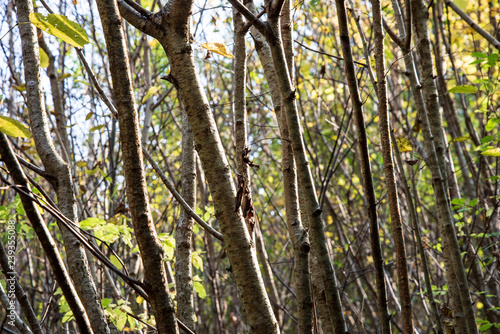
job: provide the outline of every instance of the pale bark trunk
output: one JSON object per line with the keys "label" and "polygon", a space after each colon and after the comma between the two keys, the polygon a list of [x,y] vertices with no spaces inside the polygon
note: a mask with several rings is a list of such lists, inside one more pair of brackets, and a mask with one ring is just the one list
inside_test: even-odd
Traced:
{"label": "pale bark trunk", "polygon": [[[215,215],[219,222],[224,238],[224,242],[234,275],[246,311],[246,321],[254,333],[278,333],[279,329],[267,296],[257,260],[254,246],[252,243],[240,211],[234,214],[236,192],[230,170],[214,119],[204,91],[203,91],[195,64],[189,36],[189,24],[192,1],[180,1],[175,0],[168,2],[159,13],[150,15],[151,19],[146,19],[143,15],[147,11],[130,2],[120,1],[120,8],[123,16],[137,28],[158,39],[165,50],[169,59],[171,71],[167,79],[177,87],[184,102],[189,121],[195,140],[195,147],[202,163],[206,178],[212,194],[215,208]],[[161,25],[156,24],[161,21]]]}
{"label": "pale bark trunk", "polygon": [[134,230],[138,243],[144,267],[144,289],[147,293],[151,302],[156,321],[156,326],[159,333],[178,333],[174,307],[169,294],[165,264],[163,258],[163,249],[158,239],[156,230],[151,215],[147,193],[145,173],[142,158],[139,127],[131,76],[122,23],[116,1],[97,0],[97,3],[109,58],[110,69],[117,106],[118,118],[125,173],[126,191]]}
{"label": "pale bark trunk", "polygon": [[446,152],[446,145],[443,134],[443,127],[437,99],[438,97],[433,72],[433,66],[428,29],[428,15],[427,6],[423,0],[413,0],[412,5],[412,12],[414,19],[416,35],[420,41],[417,47],[422,73],[422,85],[427,112],[423,117],[424,123],[429,122],[424,127],[425,144],[429,159],[429,166],[431,170],[435,190],[436,202],[441,219],[441,231],[444,244],[450,254],[452,269],[456,282],[449,282],[458,284],[458,293],[468,333],[477,333],[477,327],[471,300],[466,272],[461,257],[450,206],[450,201],[446,189],[446,181],[447,171],[444,159]]}
{"label": "pale bark trunk", "polygon": [[[282,161],[283,183],[285,198],[285,205],[287,226],[294,250],[294,271],[297,289],[299,327],[298,333],[311,333],[313,329],[313,322],[314,314],[311,283],[311,271],[309,267],[309,260],[310,246],[308,233],[305,229],[301,220],[299,208],[297,178],[297,171],[293,155],[293,151],[290,141],[286,115],[282,106],[281,96],[276,72],[274,67],[270,48],[264,36],[252,25],[251,32],[260,61],[271,92],[271,96],[277,119],[282,141]],[[286,60],[292,82],[294,75],[293,46],[291,16],[290,8],[291,2],[285,1],[281,19],[281,29],[283,33],[283,42]],[[322,315],[328,315],[324,322],[332,325],[327,311]],[[246,1],[247,7],[253,10],[252,1]],[[319,271],[314,271],[313,275],[320,275]]]}
{"label": "pale bark trunk", "polygon": [[[47,122],[45,107],[43,103],[40,74],[39,54],[34,26],[30,24],[23,24],[19,26],[22,42],[22,48],[27,94],[27,101],[33,136],[36,147],[48,175],[50,175],[49,179],[57,194],[59,208],[66,217],[73,221],[77,221],[76,201],[69,166],[60,157],[53,144]],[[63,238],[68,261],[69,271],[78,293],[87,312],[95,333],[110,333],[107,323],[88,264],[84,249],[73,235],[63,226],[59,224]],[[16,0],[17,12],[19,22],[29,22],[29,14],[32,10],[32,1]]]}
{"label": "pale bark trunk", "polygon": [[312,247],[319,260],[330,316],[334,324],[336,333],[345,333],[347,330],[344,318],[334,271],[328,252],[321,213],[303,141],[295,98],[295,90],[292,84],[286,61],[282,42],[279,24],[279,16],[283,2],[278,2],[268,9],[268,22],[263,22],[259,20],[244,6],[238,1],[230,0],[231,4],[239,10],[265,37],[269,45],[271,52],[280,90],[281,99],[287,118],[293,152],[298,171],[299,182],[305,205],[303,209],[306,213],[310,224]]}
{"label": "pale bark trunk", "polygon": [[[188,327],[194,331],[195,327],[194,301],[193,290],[192,263],[193,235],[193,229],[194,221],[190,214],[184,209],[181,209],[181,215],[177,227],[175,237],[176,242],[175,259],[175,277],[176,289],[177,311],[178,318]],[[182,115],[182,160],[181,164],[182,174],[182,196],[191,207],[195,207],[196,195],[196,168],[195,161],[196,157],[192,132],[188,122],[187,116],[183,110]]]}

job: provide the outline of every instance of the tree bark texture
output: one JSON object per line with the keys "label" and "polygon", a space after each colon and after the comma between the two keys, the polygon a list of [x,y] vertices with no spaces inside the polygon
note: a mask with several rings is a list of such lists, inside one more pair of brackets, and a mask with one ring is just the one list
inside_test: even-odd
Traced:
{"label": "tree bark texture", "polygon": [[169,294],[162,246],[159,241],[151,215],[147,193],[145,173],[143,164],[140,139],[140,133],[130,70],[122,24],[116,1],[99,0],[97,3],[105,37],[118,115],[118,119],[125,174],[126,192],[134,230],[144,267],[144,288],[150,299],[156,321],[156,326],[159,333],[178,333],[174,307]]}
{"label": "tree bark texture", "polygon": [[[40,71],[39,50],[37,44],[36,31],[33,24],[20,24],[19,28],[21,35],[27,99],[31,129],[37,151],[49,176],[48,180],[56,191],[59,207],[62,213],[72,221],[77,221],[76,202],[70,169],[68,165],[58,154],[53,144],[48,126],[40,79]],[[73,235],[63,226],[59,225],[63,237],[69,270],[79,296],[87,312],[95,333],[110,333],[107,323],[88,264],[84,249]],[[16,0],[17,13],[19,22],[29,22],[29,15],[32,10],[32,2],[25,0]]]}
{"label": "tree bark texture", "polygon": [[[194,331],[195,327],[194,301],[193,290],[192,261],[193,235],[193,230],[194,220],[191,216],[185,209],[181,209],[181,215],[177,227],[175,237],[176,242],[175,255],[175,281],[176,285],[177,317],[188,327]],[[182,196],[191,207],[195,207],[196,197],[196,154],[194,148],[194,144],[193,135],[185,111],[182,111],[182,160],[181,164],[182,172]]]}
{"label": "tree bark texture", "polygon": [[372,0],[372,6],[374,31],[375,53],[378,98],[379,102],[379,126],[382,148],[384,166],[385,178],[387,189],[390,213],[396,253],[399,291],[402,310],[403,329],[405,333],[413,333],[413,313],[411,293],[409,285],[408,272],[408,267],[402,221],[399,205],[399,201],[395,175],[391,143],[389,114],[388,110],[386,74],[384,47],[384,33],[382,27],[382,19],[381,4],[379,0]]}
{"label": "tree bark texture", "polygon": [[384,270],[383,265],[384,261],[380,242],[376,195],[375,194],[371,170],[370,155],[368,148],[368,142],[365,125],[362,103],[359,93],[352,53],[350,46],[350,40],[345,2],[340,0],[336,2],[337,6],[337,14],[339,25],[339,32],[347,80],[354,112],[358,134],[358,140],[361,158],[361,164],[365,194],[366,199],[368,206],[367,210],[370,224],[370,242],[372,250],[375,271],[377,295],[377,302],[380,316],[382,333],[391,333],[390,319],[387,302],[387,296]]}
{"label": "tree bark texture", "polygon": [[50,263],[53,274],[62,291],[75,318],[78,328],[82,334],[89,334],[94,333],[90,324],[88,316],[80,300],[68,274],[56,245],[37,207],[30,197],[27,195],[30,191],[29,183],[20,166],[11,148],[6,136],[0,132],[0,155],[2,160],[8,169],[15,184],[23,189],[27,194],[20,193],[20,198],[23,204],[27,217],[31,224]]}
{"label": "tree bark texture", "polygon": [[[443,126],[439,109],[438,98],[433,72],[433,65],[428,26],[428,13],[426,3],[422,0],[413,0],[412,5],[412,11],[416,35],[420,41],[417,47],[422,75],[422,86],[427,112],[423,119],[429,123],[425,127],[424,135],[429,156],[429,164],[432,174],[437,206],[441,219],[441,233],[444,243],[450,253],[452,268],[453,274],[458,285],[458,292],[468,333],[477,333],[477,328],[469,290],[467,275],[463,264],[457,239],[447,190],[445,153],[446,148],[443,133]],[[434,153],[428,150],[434,150],[436,161],[434,162]],[[431,167],[434,163],[438,165]]]}
{"label": "tree bark texture", "polygon": [[279,333],[279,328],[266,292],[256,256],[255,248],[252,243],[240,210],[234,214],[236,192],[230,170],[211,109],[200,81],[194,61],[193,51],[190,44],[189,29],[190,11],[194,2],[173,0],[166,4],[160,12],[154,14],[136,6],[132,7],[127,3],[120,1],[120,9],[123,16],[137,28],[154,37],[161,43],[170,62],[170,73],[167,78],[177,87],[183,100],[195,141],[195,147],[201,160],[204,172],[214,201],[215,215],[219,222],[228,256],[246,313],[246,322],[254,333],[270,334]]}

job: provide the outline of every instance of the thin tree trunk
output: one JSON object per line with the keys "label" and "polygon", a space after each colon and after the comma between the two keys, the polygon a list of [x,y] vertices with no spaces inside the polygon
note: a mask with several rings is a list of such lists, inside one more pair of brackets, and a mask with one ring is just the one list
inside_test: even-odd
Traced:
{"label": "thin tree trunk", "polygon": [[80,300],[68,274],[56,245],[52,237],[35,204],[27,194],[30,192],[29,184],[11,148],[6,136],[0,132],[0,155],[2,160],[6,165],[15,184],[24,190],[27,193],[20,193],[20,197],[27,216],[41,244],[50,263],[55,279],[61,288],[75,319],[79,329],[82,334],[92,334],[93,332],[86,312]]}
{"label": "thin tree trunk", "polygon": [[[297,170],[294,160],[292,147],[289,138],[289,132],[284,109],[282,105],[278,82],[272,59],[270,48],[264,37],[253,25],[251,32],[260,61],[271,92],[271,97],[275,111],[282,141],[282,162],[283,184],[285,200],[286,220],[287,226],[294,251],[294,270],[298,308],[298,333],[312,333],[314,315],[311,282],[311,272],[309,266],[310,249],[309,236],[302,223],[299,210],[297,178]],[[281,19],[281,28],[283,32],[283,41],[287,63],[292,82],[294,75],[293,47],[290,2],[285,1]],[[253,3],[246,1],[247,7],[253,10]],[[331,324],[329,317],[324,322]]]}
{"label": "thin tree trunk", "polygon": [[[158,39],[165,51],[170,62],[171,73],[165,77],[177,87],[184,102],[189,121],[195,140],[195,146],[203,166],[204,172],[211,190],[215,208],[215,215],[221,226],[224,242],[234,275],[246,311],[246,321],[255,333],[278,334],[279,329],[267,295],[256,257],[255,248],[252,244],[241,211],[234,212],[236,192],[222,143],[204,91],[203,91],[194,61],[193,52],[190,44],[189,23],[191,19],[190,12],[193,5],[192,1],[171,0],[159,13],[152,14],[132,2],[121,0],[120,5],[121,14],[137,28]],[[159,19],[163,22],[161,26],[156,24]]]}
{"label": "thin tree trunk", "polygon": [[[6,287],[9,292],[9,296],[13,291],[16,298],[19,303],[33,333],[39,334],[43,334],[43,332],[39,322],[26,294],[19,281],[17,276],[15,261],[11,260],[15,258],[17,235],[15,234],[6,233],[8,237],[7,245],[9,254],[8,255],[3,243],[0,239],[0,266],[5,276]],[[15,305],[15,300],[11,300],[6,308],[5,318],[8,319],[8,323],[13,322],[11,309],[13,305]],[[31,333],[29,329],[23,326],[27,326],[21,322],[16,322],[16,326],[25,325],[20,327],[22,332],[26,332],[26,330]]]}
{"label": "thin tree trunk", "polygon": [[365,194],[368,206],[367,210],[370,224],[370,242],[372,250],[375,272],[377,292],[377,301],[381,324],[382,333],[391,333],[390,319],[387,302],[387,296],[383,263],[384,262],[380,242],[377,209],[377,202],[373,184],[368,144],[361,99],[359,93],[350,44],[350,40],[345,5],[345,1],[337,1],[337,14],[339,25],[339,33],[346,72],[346,76],[352,101],[358,134],[358,140],[361,156],[361,164]]}
{"label": "thin tree trunk", "polygon": [[[408,269],[402,221],[400,211],[398,194],[395,176],[391,143],[387,95],[387,87],[385,73],[384,34],[382,27],[382,21],[381,4],[379,0],[372,0],[372,6],[374,30],[375,54],[378,98],[379,102],[379,128],[381,140],[385,176],[391,220],[396,252],[399,291],[402,308],[403,329],[405,333],[413,333],[413,312],[410,287],[409,288]],[[351,80],[355,80],[354,76]]]}
{"label": "thin tree trunk", "polygon": [[118,118],[125,173],[126,191],[134,230],[138,243],[145,272],[144,288],[150,299],[155,317],[158,333],[178,333],[174,307],[168,289],[165,264],[163,258],[163,249],[159,241],[151,215],[147,193],[145,173],[142,158],[139,127],[132,82],[121,19],[116,1],[98,0],[97,3],[107,47],[111,74],[117,104]]}
{"label": "thin tree trunk", "polygon": [[[477,327],[471,300],[466,272],[463,264],[457,239],[448,195],[446,189],[446,164],[444,160],[446,149],[443,133],[443,127],[437,100],[438,96],[433,74],[433,66],[428,29],[428,15],[427,6],[423,0],[413,0],[412,5],[412,12],[414,19],[416,34],[420,42],[417,47],[422,73],[422,86],[427,109],[427,113],[423,118],[429,128],[424,127],[425,145],[430,158],[429,163],[432,174],[437,204],[442,222],[442,236],[444,243],[450,253],[453,273],[455,276],[466,325],[468,333],[477,333]],[[432,166],[434,155],[435,154],[437,166]],[[444,187],[443,193],[440,188]],[[434,149],[434,153],[429,151]]]}
{"label": "thin tree trunk", "polygon": [[285,110],[295,162],[298,169],[297,174],[301,191],[303,195],[304,205],[303,209],[307,215],[309,222],[312,248],[320,263],[321,273],[330,314],[336,333],[345,333],[347,329],[344,318],[334,270],[328,252],[321,213],[315,188],[304,145],[295,98],[295,92],[286,61],[284,52],[279,23],[279,17],[284,1],[277,1],[268,10],[268,21],[262,22],[249,11],[246,7],[236,0],[230,0],[231,4],[243,14],[265,37],[269,45],[271,52],[280,90],[282,105]]}
{"label": "thin tree trunk", "polygon": [[[175,277],[176,289],[177,313],[179,320],[192,330],[195,330],[194,298],[193,293],[192,260],[193,238],[193,230],[194,220],[186,210],[182,208],[180,218],[177,227],[175,237],[176,242],[175,257]],[[195,207],[196,195],[196,172],[194,143],[193,136],[185,111],[183,109],[182,116],[182,160],[181,164],[182,174],[182,196],[190,207]]]}
{"label": "thin tree trunk", "polygon": [[[62,213],[72,221],[77,221],[76,201],[70,169],[67,163],[63,161],[55,149],[51,137],[47,122],[45,107],[43,102],[40,78],[40,68],[35,27],[30,24],[21,24],[19,27],[21,35],[24,67],[27,93],[27,101],[32,132],[37,151],[49,176],[48,180],[55,189],[58,200],[58,205]],[[84,249],[73,235],[64,226],[60,225],[68,261],[69,271],[77,291],[86,310],[95,333],[110,333],[97,291],[91,275]],[[29,22],[29,15],[32,10],[32,2],[27,0],[16,0],[17,13],[19,22]]]}

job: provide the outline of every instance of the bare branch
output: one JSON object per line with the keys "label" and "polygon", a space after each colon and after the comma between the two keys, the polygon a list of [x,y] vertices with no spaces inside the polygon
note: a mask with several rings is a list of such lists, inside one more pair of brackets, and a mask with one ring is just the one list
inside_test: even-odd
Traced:
{"label": "bare branch", "polygon": [[221,233],[212,228],[210,225],[197,215],[195,211],[188,205],[182,197],[175,189],[175,188],[167,178],[158,165],[147,151],[147,150],[143,148],[143,153],[144,157],[148,160],[153,168],[157,173],[160,177],[162,181],[176,199],[181,205],[193,218],[197,223],[201,225],[204,229],[216,238],[221,241],[223,241],[223,237]]}
{"label": "bare branch", "polygon": [[469,16],[452,1],[450,0],[445,0],[446,5],[451,8],[473,29],[482,36],[490,43],[496,48],[500,50],[500,42],[485,30],[479,26],[476,22],[474,22],[470,16]]}
{"label": "bare branch", "polygon": [[[405,39],[405,41],[404,41],[396,35],[396,34],[391,28],[388,24],[384,17],[383,19],[383,25],[384,29],[388,34],[393,41],[402,49],[404,50],[405,43],[407,42],[408,38]],[[408,33],[407,36],[408,37]]]}
{"label": "bare branch", "polygon": [[266,35],[267,29],[267,25],[266,23],[262,21],[256,16],[244,5],[238,0],[227,0],[231,3],[248,21],[251,24],[263,34]]}

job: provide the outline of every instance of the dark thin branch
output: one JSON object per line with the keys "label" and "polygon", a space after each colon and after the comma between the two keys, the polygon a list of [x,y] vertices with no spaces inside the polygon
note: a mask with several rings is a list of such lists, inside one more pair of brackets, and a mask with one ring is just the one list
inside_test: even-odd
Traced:
{"label": "dark thin branch", "polygon": [[176,190],[174,186],[168,179],[162,171],[158,165],[147,151],[147,150],[143,148],[143,154],[150,163],[154,170],[155,170],[162,181],[172,194],[174,197],[199,225],[201,225],[206,231],[219,240],[223,242],[223,237],[221,233],[217,231],[201,218],[197,215],[195,211],[188,205],[182,197]]}
{"label": "dark thin branch", "polygon": [[490,43],[496,48],[500,50],[500,41],[499,41],[485,30],[479,26],[476,22],[453,2],[454,1],[448,0],[444,0],[445,4],[452,9],[456,13],[473,29],[482,36]]}
{"label": "dark thin branch", "polygon": [[[302,43],[296,40],[294,40],[295,42],[296,43],[308,50],[319,54],[322,54],[335,59],[344,61],[345,60],[341,57],[337,56],[321,51],[313,49]],[[367,68],[368,66],[369,65],[356,61],[352,61],[356,64],[363,67]]]}
{"label": "dark thin branch", "polygon": [[411,34],[412,26],[412,22],[411,24],[412,19],[411,8],[411,0],[407,0],[406,3],[406,34],[404,42],[404,48],[405,52],[407,52],[407,50],[410,50],[411,44],[412,32]]}
{"label": "dark thin branch", "polygon": [[[393,41],[402,49],[404,50],[405,44],[406,43],[408,39],[406,37],[404,41],[394,32],[388,24],[384,17],[383,19],[383,25],[384,29],[388,34]],[[406,36],[408,37],[408,33]]]}
{"label": "dark thin branch", "polygon": [[258,30],[263,34],[265,35],[267,30],[267,25],[266,23],[262,21],[256,16],[244,5],[239,1],[237,0],[228,0],[234,7],[235,8],[247,19],[249,23],[253,25]]}

